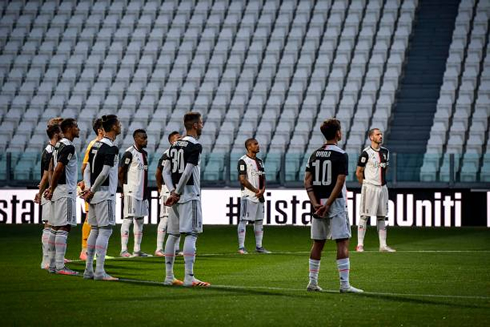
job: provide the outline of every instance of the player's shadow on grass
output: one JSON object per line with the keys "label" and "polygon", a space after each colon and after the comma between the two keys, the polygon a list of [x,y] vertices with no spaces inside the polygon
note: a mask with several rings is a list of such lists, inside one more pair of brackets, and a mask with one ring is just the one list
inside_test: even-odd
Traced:
{"label": "player's shadow on grass", "polygon": [[479,309],[488,307],[489,306],[481,305],[466,304],[456,303],[451,303],[446,301],[440,300],[442,301],[423,299],[418,299],[406,296],[383,294],[362,293],[360,294],[356,294],[355,296],[365,297],[370,298],[389,301],[391,302],[395,301],[400,302],[413,304],[428,305],[446,306],[458,308],[464,307],[465,308]]}
{"label": "player's shadow on grass", "polygon": [[[161,287],[164,289],[179,289],[181,290],[190,289],[188,290],[195,289],[210,291],[214,291],[226,293],[235,293],[235,295],[240,295],[244,296],[249,295],[253,295],[276,296],[280,297],[301,298],[309,298],[308,294],[300,295],[302,294],[297,295],[284,293],[279,291],[272,292],[272,291],[259,290],[238,288],[231,288],[214,286],[206,287],[192,288],[188,288],[181,286],[167,286],[160,282],[141,280],[132,279],[124,278],[120,278],[118,282],[137,285],[141,285],[157,287]],[[189,296],[195,296],[195,293],[189,293]]]}

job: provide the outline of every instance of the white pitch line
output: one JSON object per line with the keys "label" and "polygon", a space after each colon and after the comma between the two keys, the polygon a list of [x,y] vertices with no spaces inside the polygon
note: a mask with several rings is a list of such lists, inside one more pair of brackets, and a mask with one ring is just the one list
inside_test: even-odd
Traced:
{"label": "white pitch line", "polygon": [[[430,294],[397,293],[381,292],[365,292],[361,294],[372,295],[390,296],[397,297],[423,297],[432,298],[455,299],[489,300],[490,300],[489,296],[444,295]],[[211,289],[226,289],[249,290],[265,290],[276,291],[299,292],[307,292],[305,288],[285,288],[279,287],[257,286],[250,286],[228,285],[218,285],[212,284],[208,287]],[[125,282],[141,283],[157,285],[161,285],[167,287],[176,287],[174,286],[167,286],[162,283],[164,282],[151,281],[143,280],[127,279],[121,278],[120,281]],[[325,293],[340,294],[338,290],[330,290],[324,289],[323,291],[314,293]]]}
{"label": "white pitch line", "polygon": [[[490,250],[397,250],[396,253],[490,253]],[[248,256],[232,252],[228,253],[205,253],[195,255],[198,257],[229,256]],[[272,252],[271,255],[287,255],[308,254],[311,252],[307,251],[279,251],[277,252]],[[156,258],[153,256],[149,257],[120,257],[106,258],[106,260],[126,260],[137,259]],[[76,260],[70,260],[70,262],[84,262],[84,260],[74,259]],[[379,251],[364,251],[364,253],[379,253]],[[323,253],[336,253],[336,251],[323,251]],[[355,251],[350,251],[351,254],[359,254]],[[266,256],[270,254],[257,254],[255,255]],[[387,254],[390,255],[395,255],[393,254]],[[251,253],[252,255],[255,253]]]}

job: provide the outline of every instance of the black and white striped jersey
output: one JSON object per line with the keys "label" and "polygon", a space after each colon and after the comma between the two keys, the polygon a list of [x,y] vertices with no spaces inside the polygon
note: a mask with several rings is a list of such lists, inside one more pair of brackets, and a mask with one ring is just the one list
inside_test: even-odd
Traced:
{"label": "black and white striped jersey", "polygon": [[58,181],[58,184],[53,194],[53,200],[63,197],[76,197],[76,193],[78,173],[77,155],[76,150],[72,142],[66,138],[62,138],[56,145],[53,154],[53,165],[54,169],[61,162],[64,166],[63,171]]}
{"label": "black and white striped jersey", "polygon": [[387,148],[381,146],[379,150],[374,150],[371,146],[367,146],[362,152],[359,158],[358,163],[358,167],[364,167],[364,182],[369,184],[381,186],[386,184],[386,172],[389,165],[389,152]]}
{"label": "black and white striped jersey", "polygon": [[95,142],[90,151],[89,157],[90,169],[90,185],[93,185],[102,170],[104,165],[107,165],[111,167],[108,178],[103,182],[99,189],[95,193],[91,203],[97,203],[114,198],[116,194],[118,182],[118,170],[119,156],[118,158],[119,149],[109,138],[105,137],[99,141]]}
{"label": "black and white striped jersey", "polygon": [[148,162],[147,158],[148,156],[147,152],[143,150],[138,150],[134,145],[126,149],[119,165],[125,169],[125,174],[123,182],[123,187],[124,195],[133,197],[138,200],[149,199],[148,178]]}

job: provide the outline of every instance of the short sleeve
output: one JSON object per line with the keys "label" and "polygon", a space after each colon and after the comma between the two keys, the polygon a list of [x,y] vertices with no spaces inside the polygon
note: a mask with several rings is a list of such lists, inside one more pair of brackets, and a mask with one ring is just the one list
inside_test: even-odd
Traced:
{"label": "short sleeve", "polygon": [[307,172],[311,172],[312,171],[311,164],[312,161],[315,155],[316,152],[317,151],[313,152],[308,161],[306,165],[305,171]]}
{"label": "short sleeve", "polygon": [[361,167],[365,167],[368,161],[369,157],[366,151],[363,151],[360,156],[358,162],[357,166]]}
{"label": "short sleeve", "polygon": [[239,159],[237,167],[239,176],[240,175],[246,175],[247,173],[247,166],[244,160],[243,159]]}
{"label": "short sleeve", "polygon": [[193,146],[189,155],[187,162],[196,166],[200,163],[199,162],[200,155],[202,151],[202,146],[199,144],[197,144]]}
{"label": "short sleeve", "polygon": [[120,167],[125,168],[125,169],[131,164],[132,158],[132,153],[130,151],[126,151],[123,155],[123,156],[120,162]]}
{"label": "short sleeve", "polygon": [[57,161],[62,163],[62,164],[66,166],[71,159],[75,153],[75,147],[72,145],[69,145],[65,146],[59,150],[58,160]]}
{"label": "short sleeve", "polygon": [[340,168],[341,166],[340,174],[347,175],[348,175],[348,155],[346,152],[342,157],[342,158],[340,162]]}
{"label": "short sleeve", "polygon": [[46,151],[43,153],[41,165],[43,172],[49,170],[49,165],[53,154]]}
{"label": "short sleeve", "polygon": [[115,146],[111,146],[107,151],[104,156],[104,160],[103,165],[107,165],[111,167],[113,167],[116,162],[117,164],[118,148]]}
{"label": "short sleeve", "polygon": [[91,141],[87,147],[83,160],[82,164],[87,164],[89,160],[90,150],[91,150],[93,145],[95,142],[96,141]]}

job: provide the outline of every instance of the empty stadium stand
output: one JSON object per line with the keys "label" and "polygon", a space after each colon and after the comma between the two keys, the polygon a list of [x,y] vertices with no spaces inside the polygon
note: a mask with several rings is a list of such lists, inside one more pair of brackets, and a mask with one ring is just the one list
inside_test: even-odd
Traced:
{"label": "empty stadium stand", "polygon": [[[424,31],[435,25],[424,14],[424,4],[417,0],[89,0],[70,1],[0,1],[0,180],[35,182],[39,177],[40,150],[46,141],[45,126],[48,119],[57,115],[78,118],[81,138],[74,143],[81,152],[92,137],[91,123],[94,118],[107,113],[116,113],[123,123],[123,134],[116,140],[121,149],[131,145],[133,129],[145,128],[149,135],[150,170],[154,171],[159,157],[168,146],[167,136],[174,130],[183,132],[182,115],[189,110],[201,111],[204,118],[202,170],[204,180],[210,183],[236,179],[236,161],[244,152],[244,140],[255,136],[260,142],[268,180],[282,184],[301,181],[307,156],[324,142],[318,128],[325,118],[335,116],[342,121],[344,140],[342,145],[349,154],[349,171],[354,172],[359,153],[367,143],[367,129],[377,127],[388,132],[391,151],[401,154],[416,152],[419,159],[411,166],[400,168],[399,178],[417,181],[449,181],[455,179],[470,182],[490,180],[490,160],[488,124],[490,95],[490,61],[488,43],[490,6],[488,0],[464,0],[445,7],[455,13],[439,12],[451,28],[441,30],[437,66],[414,54],[423,55]],[[419,109],[419,137],[404,129],[411,109]],[[433,78],[432,88],[424,88],[425,97],[410,85],[421,79]],[[421,142],[394,142],[406,138],[407,133]],[[412,105],[414,95],[427,101]],[[444,44],[444,33],[453,38]]]}

